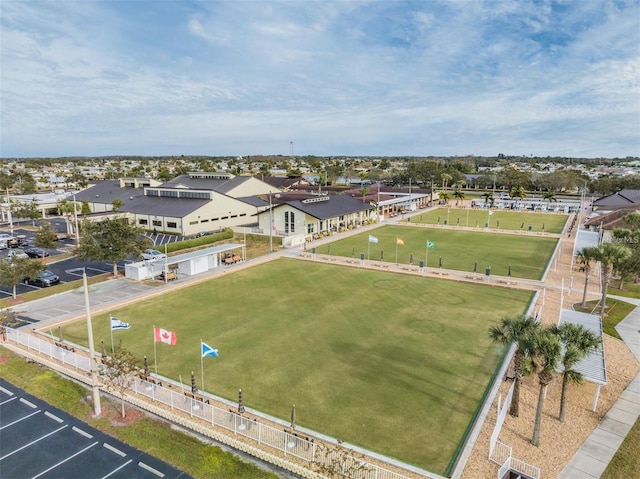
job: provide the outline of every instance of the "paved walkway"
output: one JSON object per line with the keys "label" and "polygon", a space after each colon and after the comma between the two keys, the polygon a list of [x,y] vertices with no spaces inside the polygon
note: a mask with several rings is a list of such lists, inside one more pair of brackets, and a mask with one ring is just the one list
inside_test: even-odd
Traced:
{"label": "paved walkway", "polygon": [[[640,415],[640,375],[639,373],[623,392],[592,433],[583,444],[560,474],[559,479],[599,479],[607,466]],[[640,300],[610,295],[608,296],[638,305],[623,321],[616,326],[617,331],[636,357],[640,362]]]}

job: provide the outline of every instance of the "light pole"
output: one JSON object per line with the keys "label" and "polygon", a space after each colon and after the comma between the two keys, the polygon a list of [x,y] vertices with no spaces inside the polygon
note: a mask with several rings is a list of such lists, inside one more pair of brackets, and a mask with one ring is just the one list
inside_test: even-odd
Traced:
{"label": "light pole", "polygon": [[76,196],[74,192],[73,196],[74,210],[74,223],[75,233],[76,245],[76,249],[79,249],[79,240],[80,242],[79,233],[78,221],[77,212]]}
{"label": "light pole", "polygon": [[101,413],[101,408],[99,391],[97,373],[97,368],[95,362],[95,358],[94,343],[92,327],[88,283],[85,267],[68,270],[67,272],[72,272],[82,270],[84,292],[86,311],[86,317],[88,336],[90,363],[91,382],[93,393],[94,411],[95,417],[99,417]]}
{"label": "light pole", "polygon": [[271,192],[269,192],[269,236],[270,252],[273,252],[273,244],[272,233],[273,229],[272,206],[272,201]]}

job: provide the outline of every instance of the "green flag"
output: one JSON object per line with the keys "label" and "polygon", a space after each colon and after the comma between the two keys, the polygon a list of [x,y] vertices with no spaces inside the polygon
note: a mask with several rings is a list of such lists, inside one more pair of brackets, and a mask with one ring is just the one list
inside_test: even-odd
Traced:
{"label": "green flag", "polygon": [[431,241],[427,241],[427,248],[431,249],[435,248],[435,242]]}

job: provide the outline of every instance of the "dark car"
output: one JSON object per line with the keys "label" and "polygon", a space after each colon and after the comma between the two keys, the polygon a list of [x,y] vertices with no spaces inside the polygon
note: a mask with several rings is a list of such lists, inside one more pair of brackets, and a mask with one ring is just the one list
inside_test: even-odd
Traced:
{"label": "dark car", "polygon": [[24,250],[28,257],[33,258],[38,258],[47,257],[50,255],[49,254],[45,249],[37,247],[29,247]]}
{"label": "dark car", "polygon": [[60,281],[59,277],[56,274],[49,270],[44,270],[39,273],[35,278],[29,278],[25,279],[25,283],[42,287],[46,287],[54,285],[59,283]]}

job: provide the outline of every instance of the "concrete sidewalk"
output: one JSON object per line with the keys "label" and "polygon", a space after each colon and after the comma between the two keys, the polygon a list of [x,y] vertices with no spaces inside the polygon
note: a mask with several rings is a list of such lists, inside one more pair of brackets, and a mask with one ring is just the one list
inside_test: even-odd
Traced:
{"label": "concrete sidewalk", "polygon": [[[592,433],[583,444],[560,474],[558,479],[599,479],[602,474],[640,415],[640,374],[638,374],[622,393]],[[638,306],[622,321],[615,328],[629,347],[636,358],[640,361],[640,306]],[[610,295],[612,297],[635,304],[640,304],[640,300]]]}

